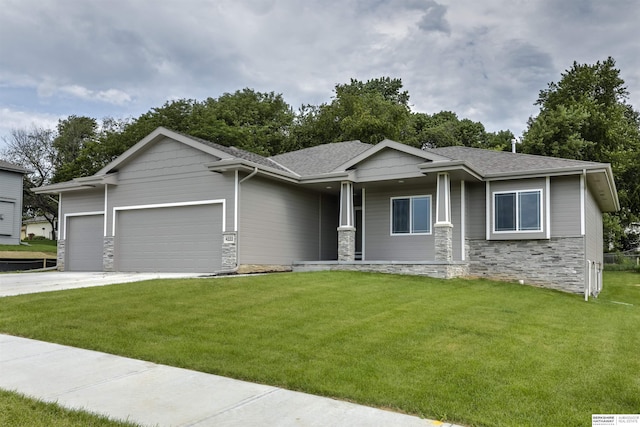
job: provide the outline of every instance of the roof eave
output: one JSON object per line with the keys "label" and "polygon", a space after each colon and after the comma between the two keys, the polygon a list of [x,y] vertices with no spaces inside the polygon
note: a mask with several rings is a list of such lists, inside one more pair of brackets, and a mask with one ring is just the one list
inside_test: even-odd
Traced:
{"label": "roof eave", "polygon": [[295,175],[294,174],[259,164],[245,159],[234,158],[232,159],[225,159],[218,161],[207,163],[204,166],[209,170],[213,172],[225,172],[239,170],[249,172],[257,171],[258,174],[268,176],[285,181],[297,183],[299,182],[299,176]]}
{"label": "roof eave", "polygon": [[470,166],[468,162],[460,160],[454,160],[450,161],[439,161],[423,163],[417,166],[423,174],[443,172],[461,171],[469,175],[479,181],[483,181],[483,176]]}
{"label": "roof eave", "polygon": [[39,194],[56,194],[73,191],[85,190],[104,186],[105,185],[117,185],[118,183],[117,173],[111,173],[113,174],[99,175],[95,175],[87,177],[76,178],[70,181],[43,186],[33,189],[34,193]]}

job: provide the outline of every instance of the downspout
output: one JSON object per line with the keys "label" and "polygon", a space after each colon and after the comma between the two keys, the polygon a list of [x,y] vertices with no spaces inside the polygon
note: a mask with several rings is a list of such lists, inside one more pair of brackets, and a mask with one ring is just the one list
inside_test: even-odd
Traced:
{"label": "downspout", "polygon": [[254,170],[248,175],[239,181],[239,184],[241,184],[246,181],[253,177],[254,176],[258,173],[258,168],[256,167],[254,167]]}
{"label": "downspout", "polygon": [[580,217],[581,222],[580,226],[583,239],[584,256],[586,261],[584,265],[585,270],[584,278],[585,276],[585,288],[584,293],[585,297],[585,301],[588,301],[591,284],[591,262],[588,258],[587,234],[586,219],[586,191],[587,193],[586,169],[583,169],[581,177],[581,192],[580,196],[581,206],[580,205],[581,211]]}
{"label": "downspout", "polygon": [[[234,274],[238,272],[239,266],[238,260],[239,248],[239,240],[236,232],[236,264],[234,268],[227,270],[221,270],[215,273],[221,275]],[[258,167],[254,167],[254,170],[248,175],[239,181],[237,181],[238,185],[238,193],[240,190],[240,184],[250,179],[255,176],[258,172]],[[234,224],[234,227],[237,232],[237,224]],[[237,200],[235,209],[238,209]]]}

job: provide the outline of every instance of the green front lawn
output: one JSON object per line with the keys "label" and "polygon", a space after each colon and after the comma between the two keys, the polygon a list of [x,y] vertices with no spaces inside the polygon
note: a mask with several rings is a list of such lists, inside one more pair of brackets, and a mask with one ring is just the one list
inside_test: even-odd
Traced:
{"label": "green front lawn", "polygon": [[477,280],[439,280],[419,277],[341,272],[321,272],[212,279],[162,280],[4,298],[0,299],[0,332],[96,350],[354,401],[462,424],[477,426],[590,426],[591,414],[638,413],[640,404],[640,275],[627,272],[606,272],[604,291],[599,299],[586,302],[582,296],[514,284]]}
{"label": "green front lawn", "polygon": [[0,390],[0,424],[4,427],[72,427],[76,426],[89,427],[135,427],[137,424],[126,422],[122,422],[111,420],[106,417],[82,411],[65,409],[55,404],[43,402],[29,398],[17,393]]}

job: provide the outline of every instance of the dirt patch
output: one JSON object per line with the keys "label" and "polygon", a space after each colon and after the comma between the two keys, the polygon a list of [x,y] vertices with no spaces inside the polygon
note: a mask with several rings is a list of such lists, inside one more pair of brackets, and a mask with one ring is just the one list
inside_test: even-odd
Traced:
{"label": "dirt patch", "polygon": [[40,252],[18,251],[0,251],[0,259],[56,259],[56,254],[50,253]]}

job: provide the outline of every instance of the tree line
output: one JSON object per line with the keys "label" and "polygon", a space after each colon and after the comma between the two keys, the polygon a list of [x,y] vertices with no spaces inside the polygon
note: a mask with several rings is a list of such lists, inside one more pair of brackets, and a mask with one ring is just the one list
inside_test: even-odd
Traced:
{"label": "tree line", "polygon": [[[4,157],[33,171],[25,180],[25,211],[28,216],[44,215],[53,223],[58,208],[50,197],[32,194],[31,188],[93,174],[160,126],[227,146],[233,146],[266,156],[274,155],[326,143],[353,140],[375,144],[386,138],[420,148],[457,145],[497,150],[511,150],[512,131],[487,132],[482,123],[459,117],[451,110],[430,114],[412,111],[408,92],[403,90],[402,79],[383,77],[364,82],[355,79],[335,86],[331,101],[317,105],[306,104],[294,110],[280,94],[258,92],[249,88],[203,100],[184,99],[169,101],[135,118],[122,119],[106,118],[100,120],[90,117],[73,115],[59,121],[55,129],[38,128],[14,129],[5,141]],[[558,83],[552,83],[540,93],[537,103],[540,107],[539,116],[530,118],[522,140],[521,151],[529,153],[612,163],[624,210],[605,219],[605,239],[619,249],[626,247],[624,227],[640,217],[639,167],[640,163],[640,115],[627,103],[628,93],[612,58],[592,65],[574,63]]]}

